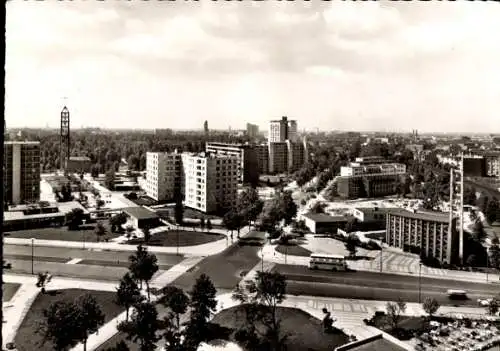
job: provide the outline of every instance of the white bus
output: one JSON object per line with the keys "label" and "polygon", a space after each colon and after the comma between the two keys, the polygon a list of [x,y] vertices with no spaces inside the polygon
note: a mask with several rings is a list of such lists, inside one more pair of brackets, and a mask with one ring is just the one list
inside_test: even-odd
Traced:
{"label": "white bus", "polygon": [[314,254],[314,253],[310,255],[309,269],[319,269],[335,271],[345,271],[347,268],[347,264],[344,256],[340,255],[320,254]]}

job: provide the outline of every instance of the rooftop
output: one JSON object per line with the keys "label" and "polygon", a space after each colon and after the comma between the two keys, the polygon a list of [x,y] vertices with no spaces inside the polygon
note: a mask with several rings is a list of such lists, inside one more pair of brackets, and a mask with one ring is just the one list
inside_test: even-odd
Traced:
{"label": "rooftop", "polygon": [[404,351],[408,349],[402,347],[388,339],[382,334],[378,334],[378,335],[354,342],[335,348],[335,351],[398,351]]}
{"label": "rooftop", "polygon": [[34,145],[38,145],[41,143],[38,141],[4,141],[4,144],[7,145],[16,145],[25,144]]}
{"label": "rooftop", "polygon": [[73,156],[68,159],[71,161],[86,161],[90,162],[92,160],[89,157],[85,156]]}
{"label": "rooftop", "polygon": [[386,213],[392,210],[399,209],[398,207],[358,207],[354,209],[357,210],[365,214],[371,214],[376,212],[379,213],[381,212]]}
{"label": "rooftop", "polygon": [[387,212],[388,214],[405,217],[410,218],[426,220],[432,221],[443,222],[449,222],[449,212],[442,212],[422,210],[417,210],[411,211],[400,208],[394,208]]}
{"label": "rooftop", "polygon": [[143,207],[132,207],[124,208],[123,211],[128,215],[138,219],[151,219],[158,218],[158,215],[154,212],[147,209]]}
{"label": "rooftop", "polygon": [[303,215],[303,216],[312,220],[318,223],[326,223],[341,222],[345,222],[355,217],[349,216],[333,216],[323,213],[314,213],[310,212]]}

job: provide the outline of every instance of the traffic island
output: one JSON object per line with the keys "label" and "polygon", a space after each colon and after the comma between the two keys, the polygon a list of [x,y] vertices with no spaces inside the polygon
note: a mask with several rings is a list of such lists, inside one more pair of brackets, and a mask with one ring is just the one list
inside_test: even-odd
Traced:
{"label": "traffic island", "polygon": [[[281,337],[286,336],[285,342],[287,351],[320,350],[332,350],[339,346],[349,342],[349,337],[339,329],[333,328],[327,332],[324,331],[322,321],[302,310],[294,308],[282,307],[278,307],[278,317],[281,321]],[[238,330],[246,326],[245,310],[243,305],[238,305],[221,311],[215,315],[211,322],[212,323],[220,326],[222,330],[230,329],[228,341],[237,342],[236,334]],[[258,330],[264,330],[264,326],[257,323],[256,326]],[[214,335],[216,341],[222,337]]]}
{"label": "traffic island", "polygon": [[151,237],[147,243],[145,243],[144,238],[136,238],[128,240],[125,244],[134,245],[143,244],[147,244],[148,246],[181,247],[193,246],[205,244],[221,240],[226,238],[226,236],[222,234],[216,233],[179,230],[170,230],[152,234]]}
{"label": "traffic island", "polygon": [[34,350],[43,351],[50,351],[54,350],[53,344],[49,341],[43,343],[43,335],[39,332],[41,323],[44,321],[44,310],[57,301],[73,301],[83,294],[91,294],[97,301],[105,317],[105,323],[111,320],[125,310],[115,303],[116,293],[114,292],[92,290],[76,289],[63,289],[61,290],[54,290],[48,291],[44,294],[40,293],[38,294],[22,322],[15,336],[15,343],[18,351],[30,351]]}

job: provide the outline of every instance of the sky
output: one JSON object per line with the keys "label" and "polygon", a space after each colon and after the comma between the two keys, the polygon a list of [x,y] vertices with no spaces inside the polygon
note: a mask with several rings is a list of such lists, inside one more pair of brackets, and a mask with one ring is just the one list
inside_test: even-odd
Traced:
{"label": "sky", "polygon": [[28,1],[12,0],[6,4],[6,86],[5,109],[7,127],[58,127],[61,108],[66,104],[71,112],[71,127],[201,129],[206,119],[211,129],[243,129],[249,121],[267,130],[268,121],[283,116],[297,120],[299,130],[356,130],[444,132],[500,132],[500,4],[493,2],[436,2],[272,1],[64,1]]}

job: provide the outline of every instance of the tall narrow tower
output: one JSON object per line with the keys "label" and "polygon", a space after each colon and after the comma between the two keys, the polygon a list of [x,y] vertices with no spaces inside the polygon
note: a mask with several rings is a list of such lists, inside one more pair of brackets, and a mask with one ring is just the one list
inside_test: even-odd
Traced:
{"label": "tall narrow tower", "polygon": [[60,168],[64,173],[66,162],[70,156],[70,114],[68,109],[65,105],[61,111],[60,118],[60,160],[61,164]]}
{"label": "tall narrow tower", "polygon": [[456,215],[458,215],[459,234],[459,261],[462,266],[464,262],[463,252],[464,248],[463,223],[464,190],[463,175],[463,155],[461,157],[458,169],[451,169],[450,172],[450,225],[452,218]]}

